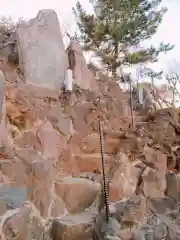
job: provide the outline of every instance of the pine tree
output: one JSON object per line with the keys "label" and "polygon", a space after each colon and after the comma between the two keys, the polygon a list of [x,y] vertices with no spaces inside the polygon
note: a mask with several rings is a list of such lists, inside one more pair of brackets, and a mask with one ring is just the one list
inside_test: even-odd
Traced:
{"label": "pine tree", "polygon": [[76,6],[73,10],[76,18],[78,27],[80,31],[80,38],[86,51],[93,51],[101,59],[103,64],[108,66],[108,68],[112,73],[114,77],[117,77],[117,69],[121,70],[121,66],[125,65],[152,62],[156,62],[160,53],[163,52],[167,52],[174,47],[169,44],[163,44],[162,42],[158,48],[151,46],[148,48],[138,48],[138,47],[142,41],[149,39],[156,33],[158,28],[167,9],[160,6],[162,0],[90,0],[93,6],[98,12],[96,10],[94,15],[86,13],[81,4],[77,2]]}

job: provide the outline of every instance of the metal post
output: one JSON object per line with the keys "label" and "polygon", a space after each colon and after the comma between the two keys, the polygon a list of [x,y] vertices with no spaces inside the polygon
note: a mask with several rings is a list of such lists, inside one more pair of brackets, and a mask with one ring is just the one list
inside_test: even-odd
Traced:
{"label": "metal post", "polygon": [[[102,122],[99,116],[99,127],[100,141],[100,145],[101,161],[102,168],[103,182],[103,186],[104,202],[105,207],[106,219],[107,223],[109,223],[109,202],[108,195],[109,197],[108,188],[108,183],[105,170],[105,166],[106,164],[104,154],[104,142],[103,131]],[[99,107],[100,105],[100,97],[99,99]]]}

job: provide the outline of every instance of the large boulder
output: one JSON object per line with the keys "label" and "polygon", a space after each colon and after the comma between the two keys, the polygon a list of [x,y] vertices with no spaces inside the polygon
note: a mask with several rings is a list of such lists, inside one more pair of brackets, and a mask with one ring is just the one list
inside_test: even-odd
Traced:
{"label": "large boulder", "polygon": [[143,173],[142,176],[142,182],[140,186],[141,192],[147,197],[161,198],[164,197],[164,193],[166,188],[166,182],[164,176],[163,176],[156,170],[152,169],[148,167],[147,167]]}
{"label": "large boulder", "polygon": [[114,202],[125,199],[132,196],[136,189],[138,177],[137,178],[137,173],[135,168],[131,163],[126,155],[122,153],[120,153],[117,157],[116,161],[114,165],[110,170],[110,175],[109,195],[110,201]]}
{"label": "large boulder", "polygon": [[41,215],[45,218],[52,215],[51,214],[56,208],[56,214],[57,216],[62,215],[66,212],[66,210],[62,201],[58,200],[58,199],[54,192],[53,185],[54,187],[54,182],[57,178],[55,169],[51,161],[41,159],[39,160],[34,161],[30,164],[30,171],[29,176],[30,178],[28,188],[28,192],[29,198],[36,206],[39,210]]}
{"label": "large boulder", "polygon": [[5,114],[5,98],[4,100],[5,92],[5,85],[4,87],[5,82],[5,78],[3,73],[0,69],[0,122],[1,122]]}
{"label": "large boulder", "polygon": [[[101,212],[96,219],[94,230],[94,233],[98,240],[110,239],[119,240],[123,239],[124,240],[130,240],[134,231],[136,230],[141,223],[146,217],[146,210],[147,208],[145,199],[134,195],[134,196],[128,199],[127,201],[123,202],[118,202],[115,204],[110,208],[110,219],[109,224],[107,224],[105,211]],[[108,235],[112,236],[109,238],[105,236],[110,236]]]}
{"label": "large boulder", "polygon": [[40,10],[36,18],[30,20],[29,22],[21,24],[17,30],[18,40],[18,44],[20,61],[20,65],[25,78],[25,82],[48,87],[54,89],[58,89],[64,85],[65,75],[66,70],[68,65],[66,52],[65,54],[64,50],[64,46],[59,24],[56,12],[52,10]]}
{"label": "large boulder", "polygon": [[84,57],[82,49],[80,45],[77,41],[73,40],[72,40],[69,45],[67,51],[69,59],[69,63],[70,67],[73,72],[74,84],[76,84],[80,87],[84,89],[86,89],[92,91],[97,89],[97,82],[96,84],[95,78],[92,72],[89,70]]}
{"label": "large boulder", "polygon": [[8,184],[0,184],[0,215],[3,215],[3,209],[5,210],[9,210],[19,208],[24,204],[24,202],[28,200],[27,191],[27,189],[22,187],[15,187],[11,186]]}
{"label": "large boulder", "polygon": [[96,216],[96,214],[89,212],[81,212],[83,213],[70,215],[65,216],[60,219],[56,219],[53,223],[52,226],[51,235],[53,240],[77,240],[81,239],[92,240],[92,236],[94,220]]}
{"label": "large boulder", "polygon": [[167,185],[166,192],[167,196],[168,196],[173,199],[177,202],[179,202],[180,200],[180,174],[178,173],[167,173],[166,176]]}
{"label": "large boulder", "polygon": [[11,240],[16,240],[25,239],[23,240],[39,239],[50,240],[50,238],[46,232],[43,220],[41,218],[37,210],[31,203],[25,203],[22,208],[18,209],[6,218],[4,222],[2,222],[2,237],[4,237],[4,239]]}
{"label": "large boulder", "polygon": [[167,163],[167,159],[166,155],[160,152],[161,151],[154,150],[148,147],[144,148],[145,159],[142,161],[148,166],[145,170],[142,175],[142,181],[141,188],[143,192],[143,193],[146,197],[150,197],[159,198],[164,197],[164,193],[166,188],[166,179]]}
{"label": "large boulder", "polygon": [[91,206],[100,191],[100,184],[86,179],[66,177],[61,180],[56,182],[55,185],[55,189],[56,193],[64,202],[69,212],[80,212]]}
{"label": "large boulder", "polygon": [[54,129],[51,123],[52,122],[46,121],[40,127],[37,133],[39,140],[41,144],[41,150],[42,152],[47,158],[56,159],[59,157],[63,149],[66,145],[66,141],[67,139]]}

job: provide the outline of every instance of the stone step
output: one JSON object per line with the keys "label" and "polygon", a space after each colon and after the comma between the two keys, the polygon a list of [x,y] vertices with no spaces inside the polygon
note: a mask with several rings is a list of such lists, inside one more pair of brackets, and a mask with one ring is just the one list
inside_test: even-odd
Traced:
{"label": "stone step", "polygon": [[[83,154],[82,152],[82,154],[75,156],[78,167],[80,172],[101,172],[101,154],[99,153]],[[106,154],[105,155],[105,159],[108,163],[110,161],[111,157],[110,155]]]}
{"label": "stone step", "polygon": [[104,129],[103,131],[105,136],[106,135],[111,138],[118,138],[124,136],[124,131],[119,131],[121,130],[117,131],[113,131],[110,129]]}

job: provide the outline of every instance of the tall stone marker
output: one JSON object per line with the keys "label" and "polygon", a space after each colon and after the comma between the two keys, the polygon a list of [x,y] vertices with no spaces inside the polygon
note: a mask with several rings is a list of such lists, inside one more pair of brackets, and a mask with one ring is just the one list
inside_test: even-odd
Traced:
{"label": "tall stone marker", "polygon": [[77,41],[73,40],[71,40],[71,41],[66,51],[67,51],[69,60],[69,66],[73,73],[73,83],[76,84],[82,88],[85,89],[92,91],[96,91],[97,89],[97,83],[93,74],[88,68],[85,58],[83,54],[83,51],[80,45]]}
{"label": "tall stone marker", "polygon": [[19,52],[20,68],[24,74],[25,82],[29,83],[43,87],[47,87],[53,89],[57,89],[61,87],[64,83],[65,76],[66,70],[68,66],[68,59],[67,55],[64,50],[64,45],[59,23],[56,12],[53,10],[42,10],[38,13],[36,18],[32,19],[28,22],[20,25],[17,30],[18,52]]}

